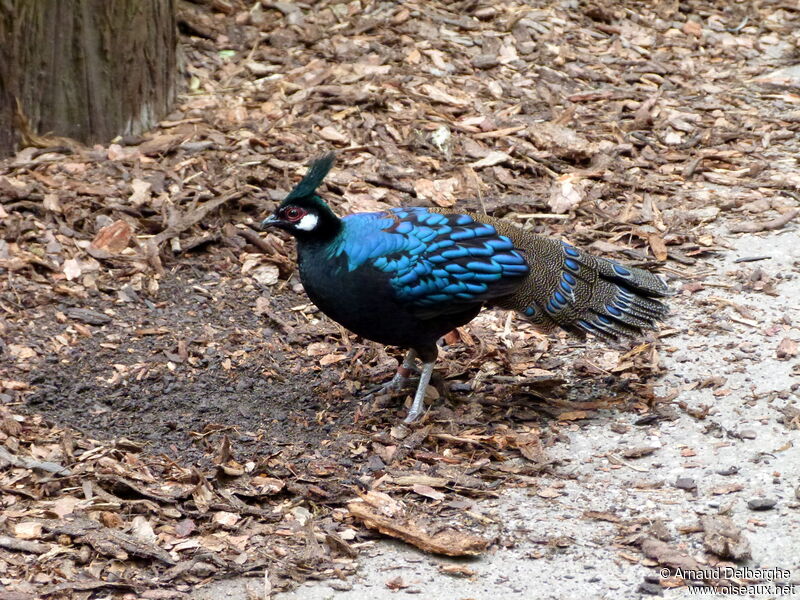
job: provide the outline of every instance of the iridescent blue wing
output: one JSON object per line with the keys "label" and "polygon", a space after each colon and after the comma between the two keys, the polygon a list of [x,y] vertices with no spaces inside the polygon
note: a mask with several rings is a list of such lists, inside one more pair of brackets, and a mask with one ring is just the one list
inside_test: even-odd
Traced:
{"label": "iridescent blue wing", "polygon": [[508,237],[498,234],[494,226],[477,221],[469,215],[436,213],[424,208],[402,208],[380,213],[363,213],[343,218],[345,226],[338,244],[333,245],[333,255],[346,255],[348,268],[352,270],[368,265],[388,275],[390,284],[400,302],[411,304],[421,318],[465,310],[465,305],[480,304],[511,293],[521,284],[528,271],[527,262]]}

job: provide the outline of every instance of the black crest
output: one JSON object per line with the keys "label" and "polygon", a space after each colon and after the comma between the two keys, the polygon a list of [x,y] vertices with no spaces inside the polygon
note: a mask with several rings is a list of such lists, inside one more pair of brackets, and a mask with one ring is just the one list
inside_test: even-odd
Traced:
{"label": "black crest", "polygon": [[304,177],[292,190],[282,203],[292,202],[291,201],[312,196],[332,167],[335,160],[335,154],[331,152],[316,159],[312,162],[307,173]]}

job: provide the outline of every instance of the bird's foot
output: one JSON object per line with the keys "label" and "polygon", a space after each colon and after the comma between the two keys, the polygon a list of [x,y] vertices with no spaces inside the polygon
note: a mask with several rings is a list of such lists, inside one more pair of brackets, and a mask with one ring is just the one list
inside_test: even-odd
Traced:
{"label": "bird's foot", "polygon": [[364,400],[371,400],[378,396],[389,395],[403,390],[409,387],[411,374],[420,372],[415,364],[416,360],[416,352],[413,350],[409,350],[393,378],[387,383],[372,389],[365,395]]}
{"label": "bird's foot", "polygon": [[380,396],[391,395],[411,387],[411,381],[409,370],[400,367],[397,372],[389,382],[371,389],[367,392],[363,398],[365,400],[372,400]]}

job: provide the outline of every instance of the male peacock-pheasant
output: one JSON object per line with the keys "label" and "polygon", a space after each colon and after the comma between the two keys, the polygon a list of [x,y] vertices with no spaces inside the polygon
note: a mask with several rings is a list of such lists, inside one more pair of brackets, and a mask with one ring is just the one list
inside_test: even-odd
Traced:
{"label": "male peacock-pheasant", "polygon": [[556,326],[577,334],[589,333],[607,340],[633,336],[653,327],[669,310],[658,298],[670,295],[670,290],[658,275],[587,254],[567,243],[529,233],[504,220],[473,213],[460,213],[438,208],[412,207],[337,217],[316,191],[333,164],[334,155],[327,155],[313,162],[308,173],[261,226],[282,228],[296,237],[300,276],[309,298],[329,317],[366,339],[409,349],[402,366],[386,388],[402,387],[418,357],[423,364],[413,403],[405,422],[413,422],[421,415],[425,393],[437,355],[437,340],[449,331],[472,320],[484,306],[517,310],[544,331]]}

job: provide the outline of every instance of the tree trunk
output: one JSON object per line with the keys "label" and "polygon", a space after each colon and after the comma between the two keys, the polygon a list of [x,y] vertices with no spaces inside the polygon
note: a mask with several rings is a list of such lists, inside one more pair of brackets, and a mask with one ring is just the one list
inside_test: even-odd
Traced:
{"label": "tree trunk", "polygon": [[10,34],[11,22],[11,17],[8,13],[8,3],[0,0],[0,157],[12,151],[15,137],[13,124],[14,110],[14,97],[9,85],[9,80],[11,60]]}
{"label": "tree trunk", "polygon": [[88,144],[109,141],[118,135],[137,134],[151,127],[170,110],[175,94],[177,33],[174,0],[0,0],[0,154],[13,151],[12,126],[20,140],[30,143],[30,134],[65,136]]}

